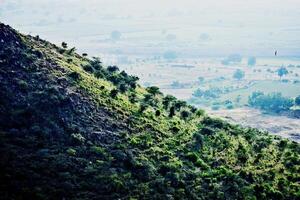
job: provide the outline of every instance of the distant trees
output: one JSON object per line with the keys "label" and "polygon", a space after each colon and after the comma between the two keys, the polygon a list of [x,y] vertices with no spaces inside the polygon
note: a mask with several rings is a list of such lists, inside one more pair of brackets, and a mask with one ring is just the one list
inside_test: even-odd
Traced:
{"label": "distant trees", "polygon": [[177,57],[177,53],[174,51],[166,51],[163,55],[164,59],[171,60],[178,58]]}
{"label": "distant trees", "polygon": [[238,54],[232,54],[230,55],[221,62],[223,65],[230,65],[232,63],[240,63],[242,60],[242,56]]}
{"label": "distant trees", "polygon": [[282,76],[284,76],[288,74],[288,70],[284,67],[282,67],[278,69],[277,72],[277,73],[281,80]]}
{"label": "distant trees", "polygon": [[234,72],[233,77],[234,78],[238,80],[239,80],[243,79],[245,75],[244,71],[240,70],[242,69],[238,69]]}
{"label": "distant trees", "polygon": [[203,77],[198,77],[198,82],[201,83],[206,79]]}
{"label": "distant trees", "polygon": [[120,40],[122,35],[121,32],[120,32],[116,30],[115,30],[111,32],[111,39],[114,40]]}
{"label": "distant trees", "polygon": [[277,93],[265,94],[262,92],[253,92],[250,97],[249,95],[248,101],[249,105],[253,107],[259,108],[266,111],[271,112],[280,113],[280,112],[289,110],[293,105],[293,100],[289,98],[283,97],[281,93]]}
{"label": "distant trees", "polygon": [[177,36],[174,34],[169,34],[166,36],[166,40],[171,41],[173,41],[177,39]]}
{"label": "distant trees", "polygon": [[202,98],[211,99],[217,98],[222,94],[222,90],[218,88],[211,88],[206,90],[198,89],[193,93],[193,96]]}
{"label": "distant trees", "polygon": [[255,66],[256,64],[256,57],[252,56],[248,58],[248,66]]}
{"label": "distant trees", "polygon": [[209,34],[205,33],[201,33],[199,37],[199,40],[206,41],[208,41],[210,38]]}

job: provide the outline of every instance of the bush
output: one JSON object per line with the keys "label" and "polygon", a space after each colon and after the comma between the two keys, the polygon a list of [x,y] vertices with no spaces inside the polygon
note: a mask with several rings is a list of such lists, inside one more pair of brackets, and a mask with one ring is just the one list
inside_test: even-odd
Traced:
{"label": "bush", "polygon": [[85,65],[84,64],[83,68],[86,72],[90,73],[94,73],[94,68],[89,64]]}
{"label": "bush", "polygon": [[183,110],[181,113],[181,117],[184,119],[186,119],[190,116],[190,112],[186,111],[187,110]]}
{"label": "bush", "polygon": [[161,115],[161,114],[160,110],[156,110],[155,112],[155,116],[157,116],[157,117]]}
{"label": "bush", "polygon": [[65,49],[69,48],[68,47],[66,42],[62,42],[61,46]]}
{"label": "bush", "polygon": [[116,98],[119,92],[117,89],[113,89],[112,91],[111,89],[110,95],[112,98]]}
{"label": "bush", "polygon": [[289,98],[283,97],[281,93],[277,93],[265,94],[262,92],[253,92],[249,98],[248,97],[248,102],[250,106],[259,108],[266,111],[278,113],[280,112],[289,110],[293,105],[293,100]]}
{"label": "bush", "polygon": [[72,48],[69,50],[67,52],[68,55],[73,55],[75,53],[76,49],[74,46],[73,48]]}
{"label": "bush", "polygon": [[77,81],[81,79],[81,75],[77,72],[72,72],[68,74],[69,77],[76,81]]}
{"label": "bush", "polygon": [[66,152],[71,156],[75,156],[76,154],[76,150],[72,148],[68,148]]}
{"label": "bush", "polygon": [[176,107],[172,106],[169,111],[169,117],[173,118],[171,117],[175,116],[175,108]]}
{"label": "bush", "polygon": [[300,106],[300,95],[296,97],[295,100],[295,104],[296,106]]}
{"label": "bush", "polygon": [[118,72],[119,70],[120,69],[116,66],[108,66],[107,69],[110,73]]}

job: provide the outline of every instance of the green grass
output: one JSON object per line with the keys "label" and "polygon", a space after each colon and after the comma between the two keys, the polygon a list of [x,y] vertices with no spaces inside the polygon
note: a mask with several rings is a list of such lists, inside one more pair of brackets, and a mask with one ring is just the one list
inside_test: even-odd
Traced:
{"label": "green grass", "polygon": [[294,98],[300,94],[300,84],[287,83],[276,81],[260,81],[246,89],[242,89],[226,94],[222,95],[220,98],[219,97],[220,101],[232,100],[230,101],[235,100],[240,94],[241,98],[240,105],[242,105],[247,104],[248,100],[248,96],[252,94],[252,92],[259,91],[261,91],[265,93],[280,92],[284,95],[282,96],[290,97]]}

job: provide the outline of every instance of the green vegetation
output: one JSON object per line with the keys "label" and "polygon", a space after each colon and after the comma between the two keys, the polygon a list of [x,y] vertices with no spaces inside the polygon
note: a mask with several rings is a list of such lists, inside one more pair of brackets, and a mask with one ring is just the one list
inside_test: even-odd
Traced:
{"label": "green vegetation", "polygon": [[286,111],[290,111],[289,110],[293,105],[293,100],[289,98],[283,97],[281,93],[276,93],[266,94],[266,95],[262,92],[253,92],[251,96],[249,96],[249,98],[248,102],[250,106],[257,107],[261,109],[269,112],[278,113]]}
{"label": "green vegetation", "polygon": [[82,57],[73,50],[72,54],[46,41],[17,33],[9,27],[0,23],[0,36],[6,44],[0,46],[0,58],[1,62],[0,77],[0,104],[0,169],[0,194],[3,199],[300,199],[300,172],[300,147],[297,143],[271,136],[264,132],[229,124],[219,119],[213,119],[205,115],[204,111],[195,108],[169,95],[165,96],[157,87],[142,88],[137,83],[137,78],[120,71],[116,66],[104,67],[99,59]]}
{"label": "green vegetation", "polygon": [[256,57],[251,56],[251,57],[248,58],[248,66],[255,66],[256,64]]}
{"label": "green vegetation", "polygon": [[287,75],[289,73],[287,69],[284,67],[282,67],[278,69],[277,72],[278,76],[281,78],[283,77],[281,76]]}
{"label": "green vegetation", "polygon": [[234,72],[233,77],[234,78],[236,78],[234,79],[240,80],[244,78],[245,74],[245,72],[240,69],[238,69]]}

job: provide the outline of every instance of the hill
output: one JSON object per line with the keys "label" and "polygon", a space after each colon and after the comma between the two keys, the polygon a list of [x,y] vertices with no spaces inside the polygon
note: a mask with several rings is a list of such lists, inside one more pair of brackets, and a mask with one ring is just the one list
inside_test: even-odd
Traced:
{"label": "hill", "polygon": [[59,47],[39,38],[21,34],[4,24],[0,24],[0,166],[0,194],[2,199],[300,199],[300,147],[297,143],[275,137],[251,128],[242,128],[208,116],[203,112],[169,95],[162,94],[157,87],[142,88],[137,82],[138,78],[130,75],[114,66],[104,67],[98,58],[89,58],[77,54],[75,48],[68,48],[66,43]]}

